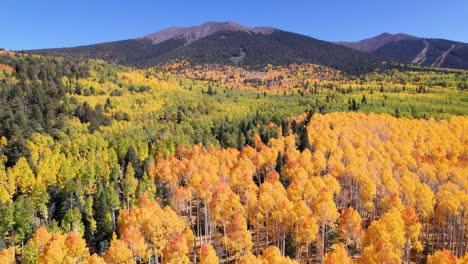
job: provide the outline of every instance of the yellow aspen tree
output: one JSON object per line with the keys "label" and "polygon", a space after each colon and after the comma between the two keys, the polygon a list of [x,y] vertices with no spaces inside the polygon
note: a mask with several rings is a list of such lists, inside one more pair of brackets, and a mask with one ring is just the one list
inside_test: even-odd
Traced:
{"label": "yellow aspen tree", "polygon": [[126,242],[128,246],[132,251],[135,262],[141,261],[147,259],[146,244],[143,236],[141,233],[139,228],[138,228],[134,225],[133,225],[126,228],[124,229],[122,235],[121,233],[120,239]]}
{"label": "yellow aspen tree", "polygon": [[24,247],[22,251],[22,257],[24,262],[27,263],[36,263],[37,260],[39,256],[43,251],[48,241],[50,240],[52,236],[43,225],[37,229],[32,237]]}
{"label": "yellow aspen tree", "polygon": [[332,251],[328,252],[325,256],[324,260],[324,264],[351,264],[354,262],[353,261],[348,255],[345,245],[340,243],[335,245]]}
{"label": "yellow aspen tree", "polygon": [[359,249],[361,244],[363,235],[362,224],[362,219],[358,212],[351,207],[342,210],[339,222],[339,231],[343,234],[344,240],[346,246],[352,246],[357,249]]}
{"label": "yellow aspen tree", "polygon": [[247,230],[246,218],[239,213],[234,213],[231,217],[226,227],[226,234],[223,240],[223,243],[227,248],[230,255],[237,259],[246,254],[250,253],[253,244],[252,241],[252,237],[250,231]]}
{"label": "yellow aspen tree", "polygon": [[16,263],[15,254],[15,249],[12,247],[6,249],[0,250],[0,263],[9,264],[14,264]]}
{"label": "yellow aspen tree", "polygon": [[14,178],[16,181],[16,185],[20,192],[23,193],[29,194],[33,190],[36,180],[34,174],[29,165],[25,157],[21,157],[17,162],[14,167],[13,167],[6,172],[10,174],[10,177]]}
{"label": "yellow aspen tree", "polygon": [[296,261],[291,259],[288,257],[284,257],[281,253],[278,247],[273,246],[269,246],[271,247],[266,248],[262,255],[260,257],[265,263],[274,264],[272,263],[283,264],[292,264],[297,263]]}
{"label": "yellow aspen tree", "polygon": [[131,249],[129,249],[126,242],[118,239],[114,239],[106,253],[103,255],[103,259],[108,263],[118,263],[127,264],[134,263],[133,254]]}
{"label": "yellow aspen tree", "polygon": [[[365,232],[363,258],[364,262],[369,261],[368,263],[379,263],[371,261],[382,260],[388,258],[390,262],[397,260],[399,264],[402,255],[402,251],[405,243],[405,236],[404,221],[401,215],[400,210],[394,207],[390,209],[378,220],[373,222]],[[385,250],[385,252],[380,252],[381,250]]]}
{"label": "yellow aspen tree", "polygon": [[214,249],[211,244],[205,244],[201,246],[198,252],[199,259],[199,263],[202,264],[218,264],[219,262],[218,258]]}
{"label": "yellow aspen tree", "polygon": [[457,258],[453,253],[445,249],[446,250],[441,250],[434,252],[434,254],[428,256],[427,259],[427,263],[430,264],[457,264],[458,259]]}
{"label": "yellow aspen tree", "polygon": [[103,258],[97,255],[98,254],[94,254],[90,256],[86,262],[83,263],[90,264],[106,264],[106,263]]}

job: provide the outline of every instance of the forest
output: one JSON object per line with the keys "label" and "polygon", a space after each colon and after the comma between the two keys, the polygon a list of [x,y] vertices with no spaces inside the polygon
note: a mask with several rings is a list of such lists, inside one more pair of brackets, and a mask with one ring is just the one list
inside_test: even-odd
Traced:
{"label": "forest", "polygon": [[0,263],[364,263],[468,263],[468,134],[468,71],[406,66],[379,69],[360,75],[350,75],[331,68],[310,64],[265,67],[251,70],[222,65],[193,65],[183,60],[147,69],[139,69],[93,60],[0,51]]}

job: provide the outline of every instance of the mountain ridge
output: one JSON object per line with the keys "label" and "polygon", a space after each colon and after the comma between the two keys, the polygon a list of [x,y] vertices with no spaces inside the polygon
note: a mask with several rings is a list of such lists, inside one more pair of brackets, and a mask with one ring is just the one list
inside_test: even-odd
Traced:
{"label": "mountain ridge", "polygon": [[374,51],[382,46],[391,42],[396,42],[400,40],[407,39],[417,39],[417,37],[407,34],[403,33],[391,34],[386,32],[373,37],[354,42],[349,42],[341,41],[335,43],[342,45],[362,51],[366,52],[370,52]]}
{"label": "mountain ridge", "polygon": [[276,65],[287,65],[297,63],[309,63],[318,64],[354,74],[358,74],[370,71],[381,65],[382,61],[377,56],[365,53],[333,43],[298,34],[269,27],[247,27],[231,22],[210,22],[197,26],[184,28],[172,27],[140,38],[68,48],[34,50],[29,52],[33,53],[72,56],[102,59],[131,66],[142,67],[150,67],[176,60],[187,60],[196,64],[210,64],[233,65],[244,67],[254,67],[271,64]]}
{"label": "mountain ridge", "polygon": [[374,37],[355,42],[330,42],[299,34],[271,27],[248,27],[229,21],[224,22],[207,22],[200,25],[189,27],[171,27],[138,38],[67,48],[33,50],[28,52],[34,53],[102,59],[112,62],[137,67],[151,67],[177,60],[187,60],[196,64],[210,64],[233,65],[244,67],[253,67],[271,64],[276,65],[285,65],[297,63],[311,63],[329,67],[352,74],[360,74],[383,67],[390,67],[383,61],[389,61],[397,63],[411,63],[424,66],[468,69],[468,44],[440,39],[425,39],[402,33],[395,34],[383,33]]}
{"label": "mountain ridge", "polygon": [[423,66],[436,67],[451,68],[468,69],[468,44],[461,42],[443,39],[427,38],[422,38],[402,33],[394,34],[384,33],[374,37],[354,42],[335,42],[338,44],[379,56],[384,59],[401,63],[411,63]]}

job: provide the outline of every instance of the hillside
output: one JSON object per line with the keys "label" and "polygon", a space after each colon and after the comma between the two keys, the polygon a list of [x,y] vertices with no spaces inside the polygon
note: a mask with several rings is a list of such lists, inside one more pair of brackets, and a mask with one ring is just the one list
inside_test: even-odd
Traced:
{"label": "hillside", "polygon": [[356,42],[338,42],[338,44],[376,55],[384,59],[402,63],[412,63],[423,66],[449,68],[468,69],[468,44],[449,40],[439,39],[432,39],[420,38],[401,33],[393,35],[386,33],[374,37]]}
{"label": "hillside", "polygon": [[413,63],[424,66],[466,69],[468,69],[468,44],[440,39],[408,39],[386,44],[374,51],[373,54],[380,56],[384,58],[405,63]]}
{"label": "hillside", "polygon": [[31,53],[75,56],[85,58],[98,58],[130,66],[145,67],[158,65],[176,60],[187,60],[196,64],[208,64],[237,65],[245,67],[256,67],[269,64],[276,65],[287,65],[295,63],[312,63],[330,67],[350,73],[364,73],[380,66],[380,61],[377,57],[329,42],[319,40],[306,36],[267,27],[251,28],[228,22],[220,23],[210,22],[202,25],[188,28],[171,28],[139,38],[79,47],[30,51]]}
{"label": "hillside", "polygon": [[[403,68],[370,72],[357,78],[327,67],[309,64],[259,67],[253,70],[231,66],[174,63],[146,69],[131,68],[102,61],[7,52],[0,53],[0,263],[202,263],[209,258],[214,263],[320,263],[339,258],[335,263],[349,263],[351,257],[363,263],[372,263],[375,256],[395,264],[404,258],[415,262],[444,253],[454,260],[463,256],[467,245],[466,204],[466,140],[468,84],[465,71],[407,66]],[[383,255],[378,249],[381,244],[389,250]],[[433,252],[420,249],[432,248]]]}

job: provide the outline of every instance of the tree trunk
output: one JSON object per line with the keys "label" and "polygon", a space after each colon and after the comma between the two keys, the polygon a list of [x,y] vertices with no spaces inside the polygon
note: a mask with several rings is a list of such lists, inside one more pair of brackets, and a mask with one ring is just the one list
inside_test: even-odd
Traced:
{"label": "tree trunk", "polygon": [[116,222],[115,211],[116,210],[112,209],[112,215],[113,227],[114,231],[116,228]]}
{"label": "tree trunk", "polygon": [[204,235],[205,239],[205,243],[208,243],[207,237],[208,237],[210,231],[209,230],[210,226],[209,228],[208,212],[207,208],[206,201],[204,201],[204,207],[205,223],[205,233]]}
{"label": "tree trunk", "polygon": [[256,234],[256,246],[255,251],[256,249],[256,255],[258,255],[259,245],[259,241],[260,229],[258,223],[258,215],[257,213],[255,222]]}
{"label": "tree trunk", "polygon": [[[222,224],[223,226],[223,236],[222,240],[223,238],[227,238],[226,235],[226,227],[224,219]],[[226,258],[228,258],[228,247],[226,242],[225,244],[225,250]]]}
{"label": "tree trunk", "polygon": [[268,219],[266,219],[265,224],[266,237],[266,241],[265,248],[268,247],[269,243],[269,238],[268,223]]}
{"label": "tree trunk", "polygon": [[319,256],[320,263],[323,263],[323,257],[325,249],[325,224],[322,224],[322,233],[321,244],[321,248],[318,250],[320,251]]}
{"label": "tree trunk", "polygon": [[406,241],[405,247],[405,251],[406,263],[409,264],[410,264],[410,249],[411,251],[410,242],[408,238]]}
{"label": "tree trunk", "polygon": [[197,202],[197,238],[198,240],[199,238],[201,243],[200,235],[201,230],[200,223],[200,214],[199,210],[200,212],[199,204],[201,203]]}

